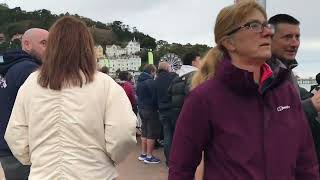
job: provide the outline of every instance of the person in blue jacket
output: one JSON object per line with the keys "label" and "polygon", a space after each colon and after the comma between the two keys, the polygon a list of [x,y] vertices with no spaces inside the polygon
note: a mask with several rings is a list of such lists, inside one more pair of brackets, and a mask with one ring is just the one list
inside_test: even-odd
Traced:
{"label": "person in blue jacket", "polygon": [[0,56],[0,117],[0,161],[5,174],[6,180],[27,180],[29,175],[30,167],[22,165],[13,155],[10,150],[5,140],[4,141],[4,136],[6,129],[18,91],[20,87],[32,72],[36,70],[41,64],[42,57],[46,47],[47,38],[49,33],[47,30],[35,28],[33,28],[26,31],[22,37],[22,50],[11,50],[1,55]]}

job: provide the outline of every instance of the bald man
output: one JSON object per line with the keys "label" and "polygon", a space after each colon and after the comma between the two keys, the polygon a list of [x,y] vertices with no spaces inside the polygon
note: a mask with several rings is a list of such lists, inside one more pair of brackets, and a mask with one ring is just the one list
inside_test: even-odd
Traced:
{"label": "bald man", "polygon": [[25,32],[22,38],[22,50],[29,54],[31,56],[37,59],[38,60],[42,60],[42,57],[46,47],[46,44],[48,36],[48,31],[43,29],[33,28],[34,29],[30,29]]}
{"label": "bald man", "polygon": [[171,65],[164,61],[159,63],[157,76],[155,80],[156,91],[157,93],[157,100],[159,113],[159,117],[163,127],[164,141],[164,152],[166,159],[166,163],[168,166],[169,156],[170,150],[173,133],[173,127],[170,114],[171,105],[171,101],[169,98],[168,93],[168,89],[173,79],[178,76],[178,75],[172,72],[171,71]]}
{"label": "bald man", "polygon": [[172,70],[170,64],[168,62],[162,61],[164,62],[159,62],[158,67],[159,72],[161,70],[163,70],[167,72],[171,72]]}
{"label": "bald man", "polygon": [[36,70],[41,64],[42,59],[43,55],[45,49],[48,36],[48,31],[42,29],[34,28],[26,31],[22,38],[22,50],[15,50],[7,52],[0,56],[0,125],[0,161],[5,174],[6,180],[27,180],[30,170],[30,166],[24,166],[14,157],[6,143],[4,139],[4,135],[11,113],[15,100],[18,91],[20,87],[32,72]]}

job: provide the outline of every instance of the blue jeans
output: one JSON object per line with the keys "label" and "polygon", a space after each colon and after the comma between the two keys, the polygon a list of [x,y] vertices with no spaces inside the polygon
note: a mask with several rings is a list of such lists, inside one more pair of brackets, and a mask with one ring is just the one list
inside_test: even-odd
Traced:
{"label": "blue jeans", "polygon": [[170,153],[173,136],[173,129],[172,122],[170,118],[170,112],[166,111],[162,111],[164,112],[159,112],[160,121],[161,121],[163,127],[164,141],[164,154],[166,158],[166,164],[168,165],[170,157]]}
{"label": "blue jeans", "polygon": [[3,156],[5,157],[0,157],[1,166],[2,166],[5,176],[6,180],[28,180],[28,178],[30,171],[30,166],[26,166],[21,164],[14,156]]}

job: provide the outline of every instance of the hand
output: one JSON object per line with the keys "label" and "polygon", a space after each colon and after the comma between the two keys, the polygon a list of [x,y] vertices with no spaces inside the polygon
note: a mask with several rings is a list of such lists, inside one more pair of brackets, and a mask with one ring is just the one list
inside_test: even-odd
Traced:
{"label": "hand", "polygon": [[317,91],[311,99],[312,102],[317,111],[320,112],[320,91]]}

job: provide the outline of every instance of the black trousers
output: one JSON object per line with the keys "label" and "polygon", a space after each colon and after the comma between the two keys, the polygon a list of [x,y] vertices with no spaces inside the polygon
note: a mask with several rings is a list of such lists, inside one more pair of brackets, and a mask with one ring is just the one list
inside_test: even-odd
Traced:
{"label": "black trousers", "polygon": [[26,166],[22,164],[13,156],[3,156],[5,157],[0,157],[1,166],[2,166],[5,176],[6,180],[28,180],[28,178],[30,171],[30,166]]}

